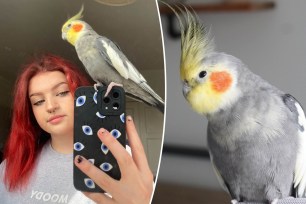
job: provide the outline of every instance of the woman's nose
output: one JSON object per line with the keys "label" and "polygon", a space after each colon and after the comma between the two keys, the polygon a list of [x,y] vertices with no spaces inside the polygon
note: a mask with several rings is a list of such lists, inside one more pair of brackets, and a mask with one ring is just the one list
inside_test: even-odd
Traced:
{"label": "woman's nose", "polygon": [[46,108],[47,112],[51,113],[55,112],[58,108],[59,107],[58,102],[54,99],[50,97],[51,98],[46,99]]}

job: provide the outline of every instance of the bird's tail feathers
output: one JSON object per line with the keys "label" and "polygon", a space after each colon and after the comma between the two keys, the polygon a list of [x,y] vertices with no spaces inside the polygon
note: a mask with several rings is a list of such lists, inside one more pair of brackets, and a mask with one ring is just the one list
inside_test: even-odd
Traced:
{"label": "bird's tail feathers", "polygon": [[137,96],[128,92],[126,92],[126,95],[130,98],[137,101],[142,102],[150,106],[156,107],[161,113],[164,113],[164,102],[162,101],[155,100],[155,102],[151,103],[153,102],[149,102],[145,100],[144,99]]}
{"label": "bird's tail feathers", "polygon": [[164,103],[163,99],[156,93],[155,92],[147,83],[147,82],[144,81],[139,84],[141,88],[142,88],[147,92],[154,98],[158,101],[162,103]]}

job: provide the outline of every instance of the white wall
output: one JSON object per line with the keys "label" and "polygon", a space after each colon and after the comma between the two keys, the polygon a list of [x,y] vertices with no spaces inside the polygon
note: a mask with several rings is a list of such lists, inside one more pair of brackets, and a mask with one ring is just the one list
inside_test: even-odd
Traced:
{"label": "white wall", "polygon": [[[215,40],[217,51],[222,51],[240,58],[251,70],[282,90],[293,95],[306,108],[305,80],[306,76],[306,1],[302,0],[296,0],[292,1],[284,0],[276,0],[276,9],[257,12],[215,13],[199,13],[200,17],[206,25],[211,26]],[[165,137],[165,144],[175,144],[206,148],[206,119],[192,111],[182,95],[181,86],[179,79],[179,69],[180,43],[179,39],[171,39],[166,32],[166,18],[162,15],[165,48],[167,64],[167,105]],[[163,155],[159,176],[159,180],[199,186],[219,188],[209,162],[188,157],[175,157],[171,155]]]}

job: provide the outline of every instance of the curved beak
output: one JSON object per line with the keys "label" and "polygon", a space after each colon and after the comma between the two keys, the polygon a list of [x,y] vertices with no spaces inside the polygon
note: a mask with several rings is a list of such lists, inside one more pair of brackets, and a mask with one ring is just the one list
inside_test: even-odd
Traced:
{"label": "curved beak", "polygon": [[66,33],[62,33],[62,39],[65,40],[66,40]]}
{"label": "curved beak", "polygon": [[185,80],[183,83],[183,94],[186,99],[188,94],[190,92],[191,88],[187,82]]}

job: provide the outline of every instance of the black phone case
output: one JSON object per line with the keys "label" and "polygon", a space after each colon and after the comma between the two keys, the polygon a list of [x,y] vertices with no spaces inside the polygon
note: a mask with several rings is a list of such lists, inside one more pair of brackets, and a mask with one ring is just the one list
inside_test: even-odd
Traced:
{"label": "black phone case", "polygon": [[[74,123],[74,159],[76,155],[81,155],[87,159],[97,167],[115,179],[119,180],[121,177],[120,170],[116,160],[112,154],[104,144],[100,140],[97,135],[97,131],[102,127],[106,129],[125,147],[126,143],[125,118],[125,93],[123,88],[115,86],[105,99],[104,97],[107,87],[98,87],[98,91],[95,91],[94,87],[88,87],[79,87],[75,92]],[[87,176],[74,165],[73,171],[74,185],[77,190],[89,192],[105,192]]]}

